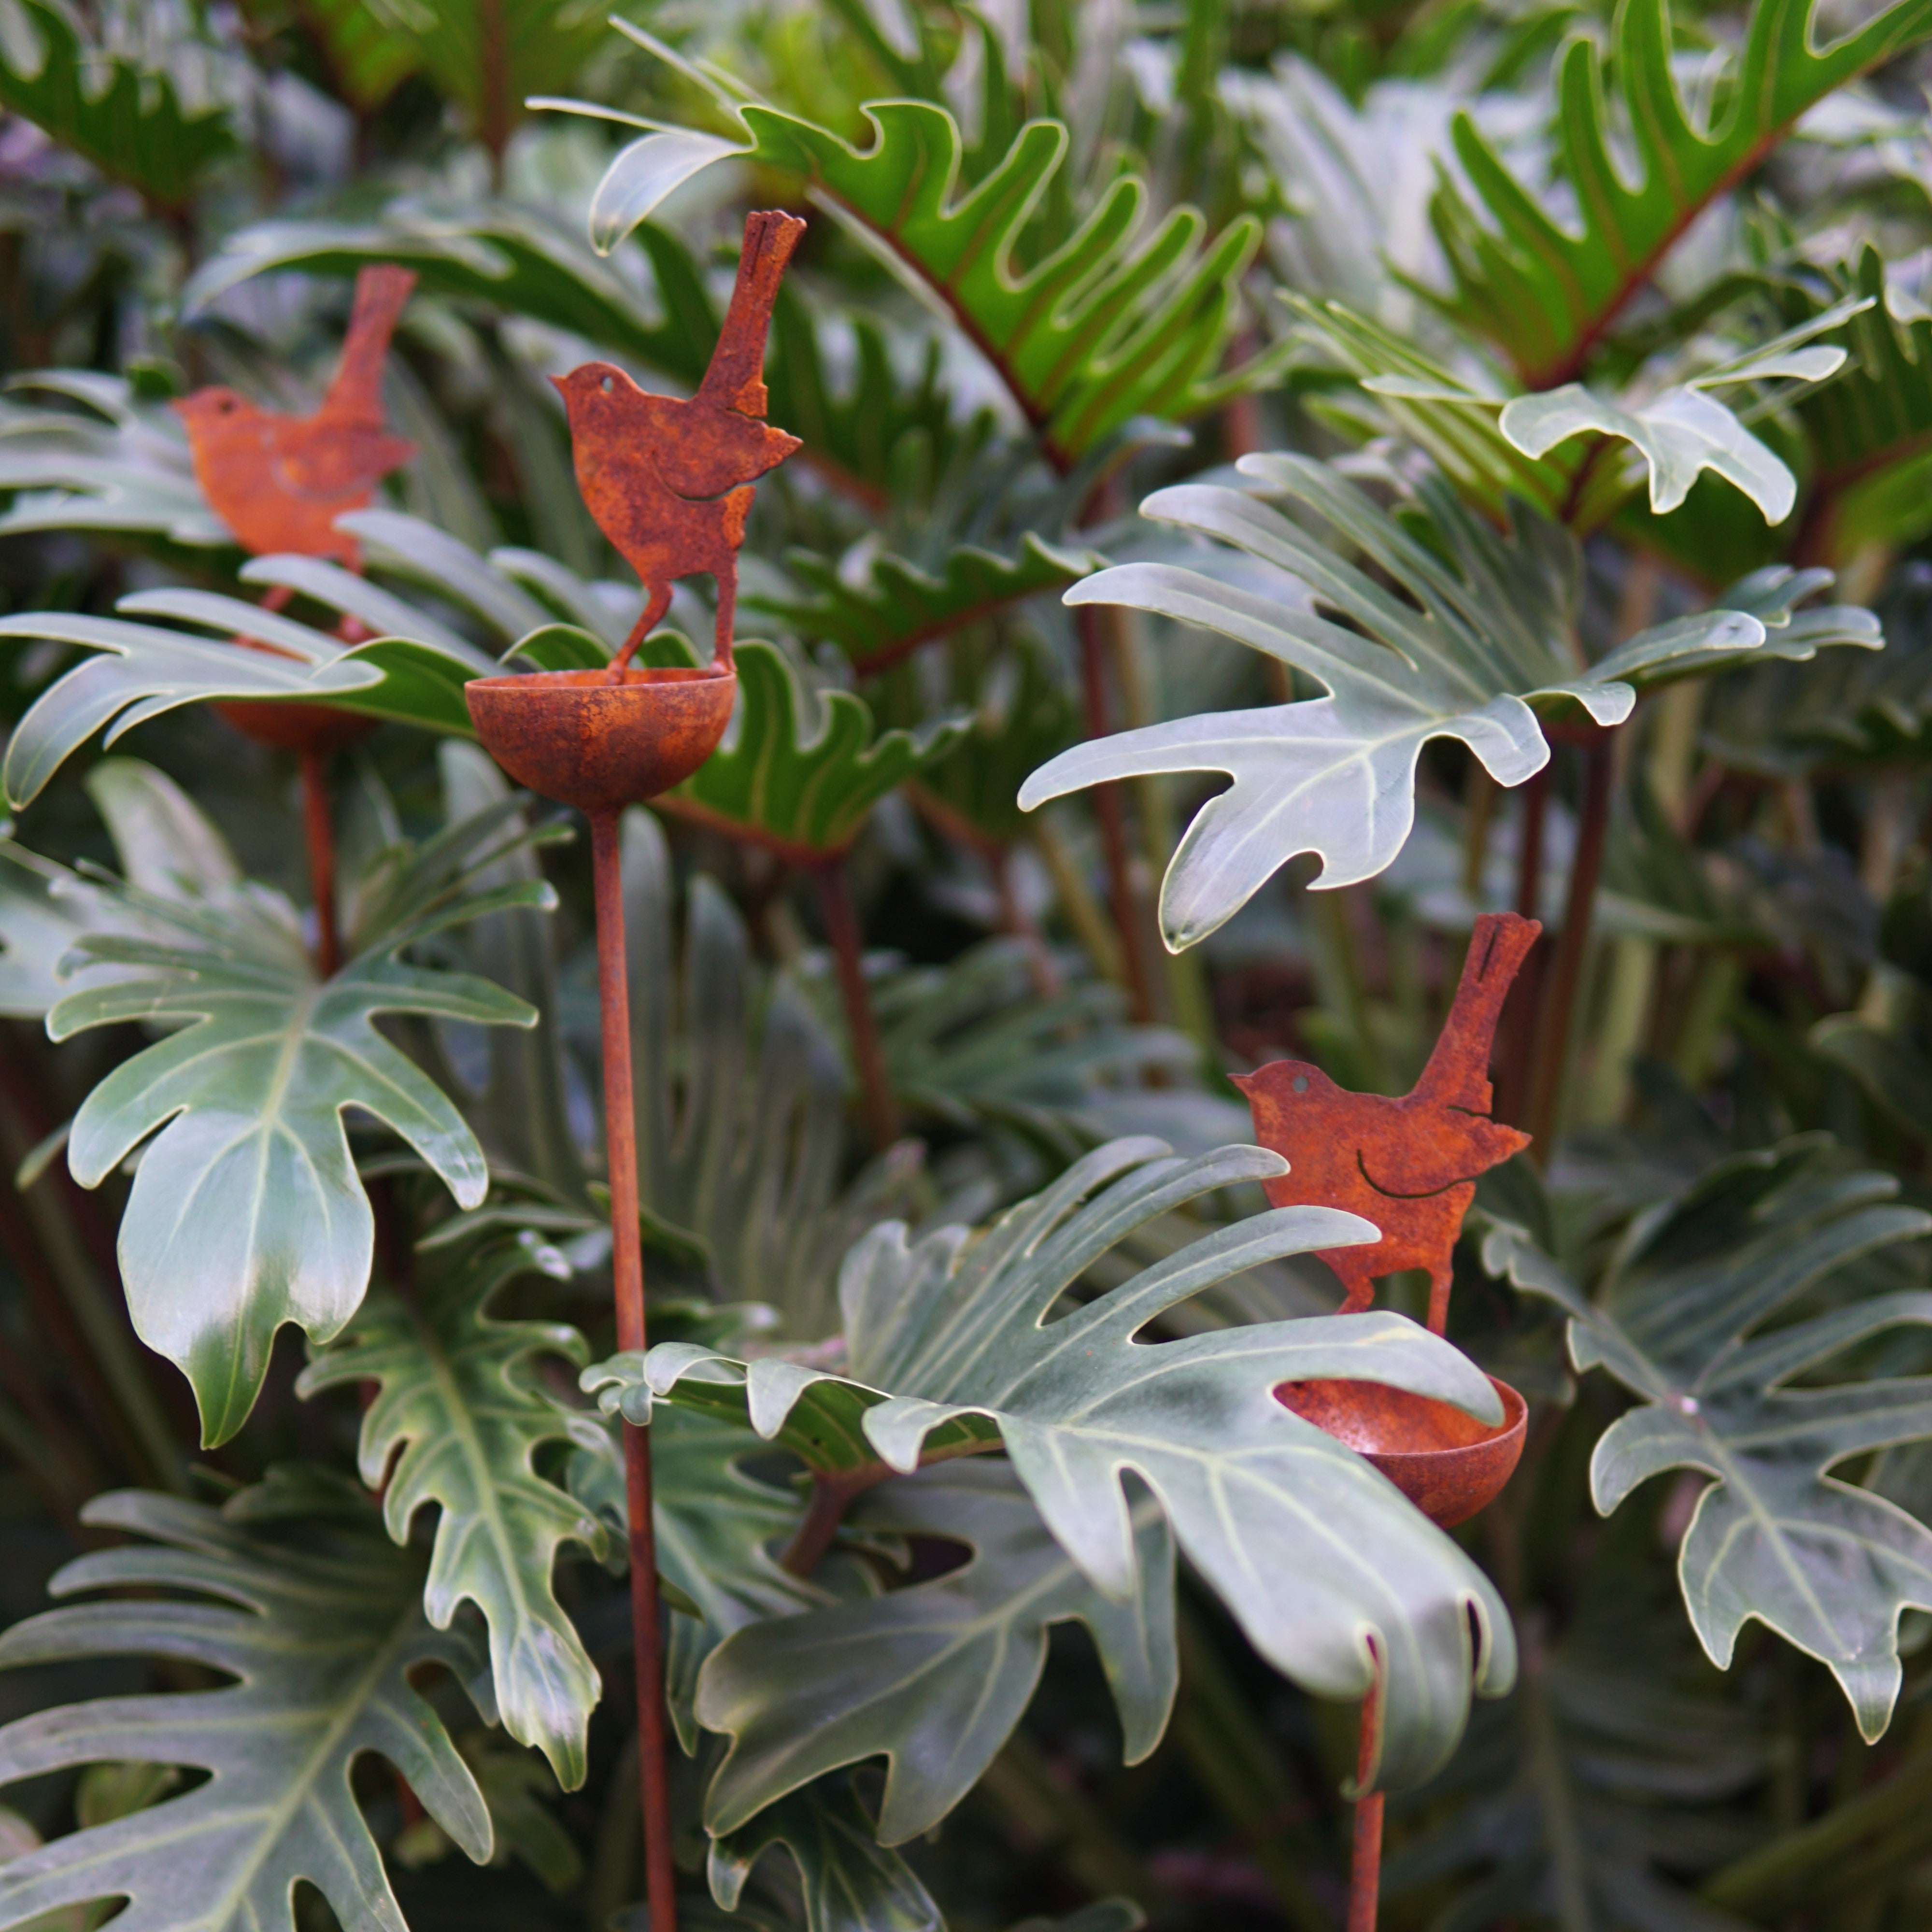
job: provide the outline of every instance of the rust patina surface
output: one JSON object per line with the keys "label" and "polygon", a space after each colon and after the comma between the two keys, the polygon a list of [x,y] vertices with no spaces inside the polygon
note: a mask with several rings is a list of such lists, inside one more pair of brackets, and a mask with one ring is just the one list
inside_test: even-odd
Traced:
{"label": "rust patina surface", "polygon": [[698,392],[688,400],[650,393],[610,363],[590,362],[554,381],[566,402],[580,492],[596,521],[641,578],[648,593],[645,610],[612,667],[617,676],[668,609],[674,579],[708,573],[717,583],[716,662],[730,666],[739,550],[754,493],[750,486],[801,446],[798,439],[764,422],[768,399],[761,370],[771,313],[785,268],[806,224],[780,212],[748,215],[736,284],[715,352]]}
{"label": "rust patina surface", "polygon": [[1271,1205],[1328,1204],[1361,1215],[1382,1231],[1379,1243],[1322,1252],[1347,1290],[1343,1312],[1359,1312],[1371,1306],[1376,1277],[1414,1268],[1426,1270],[1431,1281],[1430,1328],[1442,1333],[1451,1275],[1451,1255],[1479,1174],[1529,1144],[1529,1136],[1489,1118],[1492,1097],[1488,1067],[1496,1025],[1515,975],[1541,928],[1538,922],[1504,912],[1478,920],[1452,1007],[1428,1063],[1412,1092],[1399,1098],[1354,1093],[1340,1088],[1316,1066],[1292,1060],[1271,1062],[1236,1082],[1250,1100],[1257,1142],[1288,1160],[1291,1173],[1264,1184]]}
{"label": "rust patina surface", "polygon": [[628,669],[616,682],[602,669],[541,673],[471,681],[464,688],[470,715],[486,747],[503,770],[518,782],[548,797],[596,814],[656,796],[690,776],[716,748],[730,716],[737,682],[730,670],[714,665],[699,669]]}
{"label": "rust patina surface", "polygon": [[1389,1478],[1411,1502],[1440,1527],[1450,1528],[1477,1514],[1502,1492],[1524,1449],[1527,1410],[1523,1397],[1492,1376],[1490,1379],[1504,1408],[1502,1425],[1495,1429],[1453,1405],[1383,1384],[1354,1380],[1317,1379],[1280,1384],[1275,1395],[1290,1410],[1360,1454]]}
{"label": "rust patina surface", "polygon": [[380,394],[382,372],[395,325],[416,279],[412,272],[392,264],[365,267],[358,274],[352,311],[341,356],[322,404],[311,416],[296,418],[262,408],[227,387],[205,387],[175,404],[187,426],[197,481],[208,502],[249,551],[256,555],[292,553],[333,559],[354,568],[360,561],[356,540],[333,526],[337,516],[368,506],[382,477],[412,459],[416,446],[388,430]]}

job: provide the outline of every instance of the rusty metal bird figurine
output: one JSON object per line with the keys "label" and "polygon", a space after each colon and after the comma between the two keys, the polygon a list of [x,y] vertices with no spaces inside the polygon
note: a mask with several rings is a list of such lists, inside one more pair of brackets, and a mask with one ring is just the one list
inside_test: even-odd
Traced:
{"label": "rusty metal bird figurine", "polygon": [[1530,1136],[1488,1118],[1493,1096],[1487,1071],[1496,1028],[1510,984],[1541,928],[1539,922],[1507,912],[1478,920],[1452,1006],[1427,1064],[1410,1094],[1396,1098],[1344,1090],[1316,1066],[1295,1060],[1272,1061],[1234,1082],[1249,1097],[1258,1142],[1289,1160],[1292,1172],[1264,1185],[1271,1206],[1319,1204],[1346,1209],[1372,1221],[1382,1232],[1378,1243],[1320,1252],[1348,1290],[1341,1312],[1359,1312],[1371,1306],[1376,1278],[1409,1268],[1426,1268],[1431,1280],[1429,1328],[1443,1332],[1451,1276],[1451,1253],[1480,1174],[1529,1144]]}
{"label": "rusty metal bird figurine", "polygon": [[413,458],[415,445],[388,432],[381,398],[382,373],[394,328],[416,280],[413,272],[391,264],[364,267],[358,274],[352,314],[340,358],[321,406],[308,418],[292,418],[263,409],[225,386],[203,388],[174,404],[187,425],[196,476],[206,497],[247,550],[256,555],[292,553],[334,559],[355,569],[360,563],[356,539],[334,526],[337,516],[368,506],[382,477]]}
{"label": "rusty metal bird figurine", "polygon": [[738,556],[754,494],[751,484],[800,447],[800,440],[763,422],[768,403],[762,368],[771,312],[785,268],[806,224],[779,211],[748,215],[735,287],[712,360],[695,394],[687,400],[647,392],[614,364],[592,362],[554,380],[566,400],[580,492],[596,521],[641,578],[648,592],[645,610],[610,668],[613,680],[621,680],[632,656],[668,609],[673,580],[695,573],[711,574],[718,586],[716,662],[730,667]]}

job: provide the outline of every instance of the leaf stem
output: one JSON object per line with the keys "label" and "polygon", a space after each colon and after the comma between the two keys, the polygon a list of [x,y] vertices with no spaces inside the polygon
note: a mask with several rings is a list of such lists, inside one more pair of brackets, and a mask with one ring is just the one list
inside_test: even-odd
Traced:
{"label": "leaf stem", "polygon": [[316,964],[320,976],[326,980],[333,976],[342,963],[336,902],[336,856],[332,806],[326,776],[326,754],[314,748],[304,748],[298,754],[304,830],[310,876],[311,895],[316,918]]}
{"label": "leaf stem", "polygon": [[[612,1224],[614,1288],[619,1350],[643,1352],[646,1348],[619,820],[615,810],[590,813],[608,1162]],[[641,1798],[647,1894],[652,1932],[676,1932],[676,1907],[666,1762],[665,1701],[657,1588],[650,1450],[647,1432],[626,1422],[623,1426]]]}
{"label": "leaf stem", "polygon": [[830,1549],[851,1500],[892,1473],[884,1464],[875,1464],[837,1476],[813,1472],[811,1496],[804,1515],[780,1560],[780,1568],[802,1580],[808,1580]]}
{"label": "leaf stem", "polygon": [[1562,931],[1547,985],[1538,1005],[1526,1128],[1533,1136],[1539,1161],[1546,1163],[1551,1141],[1557,1128],[1568,1060],[1572,1016],[1586,958],[1610,808],[1613,766],[1612,732],[1598,730],[1586,746],[1582,808]]}
{"label": "leaf stem", "polygon": [[[1144,1024],[1156,1018],[1150,973],[1144,956],[1132,880],[1122,788],[1116,781],[1091,788],[1108,878],[1110,909],[1118,935],[1132,1019]],[[1088,737],[1098,740],[1111,734],[1112,724],[1107,687],[1102,607],[1088,604],[1076,609]]]}
{"label": "leaf stem", "polygon": [[864,970],[862,934],[842,859],[836,856],[812,868],[827,936],[833,950],[854,1056],[860,1078],[868,1130],[877,1151],[884,1152],[898,1138],[898,1113]]}

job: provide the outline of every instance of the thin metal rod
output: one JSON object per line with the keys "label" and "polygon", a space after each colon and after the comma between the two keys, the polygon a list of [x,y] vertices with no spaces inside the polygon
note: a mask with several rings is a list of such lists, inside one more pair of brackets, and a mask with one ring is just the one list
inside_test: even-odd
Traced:
{"label": "thin metal rod", "polygon": [[[643,1351],[646,1346],[618,815],[614,811],[590,813],[616,1335],[620,1351]],[[627,1424],[623,1426],[643,1824],[650,1932],[676,1932],[676,1909],[666,1767],[665,1706],[656,1575],[649,1432]]]}
{"label": "thin metal rod", "polygon": [[322,978],[332,977],[341,964],[340,938],[337,922],[334,839],[331,803],[326,782],[325,754],[306,749],[298,754],[305,836],[317,930],[315,964]]}
{"label": "thin metal rod", "polygon": [[842,861],[836,857],[813,868],[827,937],[832,947],[870,1135],[876,1150],[883,1152],[898,1139],[898,1112],[863,968],[862,934]]}
{"label": "thin metal rod", "polygon": [[[1376,1932],[1384,1802],[1382,1792],[1377,1791],[1358,1798],[1355,1804],[1351,1878],[1346,1932]],[[1372,1775],[1378,1753],[1381,1718],[1382,1678],[1378,1670],[1360,1708],[1357,1780],[1359,1790]]]}

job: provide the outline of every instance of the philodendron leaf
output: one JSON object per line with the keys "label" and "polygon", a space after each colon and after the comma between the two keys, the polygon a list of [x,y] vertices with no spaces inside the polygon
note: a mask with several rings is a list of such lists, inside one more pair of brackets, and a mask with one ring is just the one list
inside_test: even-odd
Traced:
{"label": "philodendron leaf", "polygon": [[292,905],[259,884],[219,902],[165,899],[130,886],[103,885],[103,893],[141,920],[146,937],[94,934],[79,942],[73,957],[98,969],[47,1014],[47,1032],[57,1042],[98,1026],[139,1020],[167,1035],[122,1062],[86,1098],[74,1120],[68,1155],[76,1180],[91,1189],[139,1147],[142,1155],[120,1231],[118,1253],[133,1323],[144,1341],[181,1366],[194,1384],[207,1443],[225,1442],[242,1424],[259,1390],[276,1330],[292,1320],[320,1342],[336,1334],[362,1300],[373,1253],[374,1220],[350,1152],[343,1115],[353,1108],[400,1133],[466,1208],[481,1203],[489,1176],[475,1136],[449,1100],[374,1024],[378,1015],[403,1013],[488,1024],[533,1024],[534,1010],[487,980],[408,962],[405,950],[453,924],[506,905],[554,903],[549,886],[532,880],[466,897],[469,872],[501,856],[501,812],[479,814],[390,869],[382,892],[369,896],[352,958],[328,981],[315,977]]}
{"label": "philodendron leaf", "polygon": [[734,1741],[706,1798],[707,1822],[720,1834],[737,1832],[806,1779],[883,1756],[889,1766],[878,1837],[898,1844],[936,1825],[977,1781],[1025,1712],[1044,1669],[1049,1627],[1068,1620],[1084,1623],[1094,1642],[1120,1713],[1127,1763],[1145,1759],[1164,1732],[1176,1687],[1172,1536],[1160,1507],[1144,1493],[1132,1508],[1136,1588],[1124,1603],[1102,1597],[1054,1539],[1010,1463],[962,1461],[871,1490],[848,1516],[853,1528],[897,1536],[945,1537],[970,1546],[969,1560],[934,1581],[748,1626],[714,1651],[700,1678],[699,1720]]}
{"label": "philodendron leaf", "polygon": [[876,674],[922,645],[1036,595],[1062,590],[1100,565],[1098,555],[1054,547],[1029,532],[1017,556],[1009,558],[976,545],[962,545],[948,551],[939,575],[888,554],[874,558],[861,581],[849,581],[836,562],[801,550],[788,554],[786,568],[802,588],[796,595],[748,590],[740,608],[769,615],[800,638],[836,642],[862,674]]}
{"label": "philodendron leaf", "polygon": [[1065,1292],[1136,1229],[1205,1192],[1281,1172],[1276,1156],[1244,1147],[1181,1161],[1156,1142],[1124,1139],[1096,1150],[977,1236],[950,1227],[914,1243],[896,1222],[874,1229],[848,1256],[841,1280],[846,1373],[772,1353],[746,1361],[676,1341],[586,1371],[603,1405],[646,1422],[655,1398],[736,1419],[846,1487],[1002,1444],[1053,1536],[1101,1595],[1123,1606],[1142,1601],[1148,1586],[1123,1474],[1130,1470],[1152,1493],[1182,1550],[1271,1663],[1320,1695],[1361,1696],[1378,1662],[1388,1690],[1381,1781],[1400,1785],[1422,1779],[1454,1748],[1471,1692],[1505,1688],[1514,1667],[1510,1630],[1482,1574],[1352,1451],[1288,1413],[1272,1394],[1281,1381],[1330,1376],[1380,1380],[1457,1403],[1492,1420],[1499,1412],[1488,1383],[1466,1359],[1401,1316],[1382,1314],[1264,1323],[1150,1346],[1133,1337],[1163,1311],[1244,1269],[1286,1254],[1374,1238],[1368,1223],[1333,1210],[1280,1209],[1216,1230],[1054,1322],[1046,1318]]}
{"label": "philodendron leaf", "polygon": [[170,75],[145,69],[102,48],[85,48],[64,10],[44,0],[10,0],[8,32],[0,34],[0,106],[33,123],[54,140],[92,162],[110,178],[133,188],[155,207],[171,212],[184,211],[200,176],[211,164],[236,148],[226,109],[214,106],[193,111],[184,108]]}
{"label": "philodendron leaf", "polygon": [[[91,370],[59,369],[14,376],[0,398],[0,492],[18,493],[0,520],[0,535],[55,529],[87,530],[108,538],[139,536],[183,552],[182,562],[220,562],[239,553],[235,538],[207,502],[195,478],[184,424],[165,404],[140,400],[128,380]],[[55,408],[21,400],[29,396],[58,398],[80,409]]]}
{"label": "philodendron leaf", "polygon": [[404,1923],[350,1781],[358,1760],[371,1752],[388,1759],[428,1811],[473,1861],[489,1857],[493,1836],[484,1798],[432,1704],[411,1684],[410,1672],[431,1663],[447,1667],[488,1716],[488,1676],[480,1645],[466,1629],[435,1631],[422,1614],[421,1559],[385,1539],[370,1506],[322,1478],[281,1475],[264,1488],[243,1492],[223,1510],[142,1491],[98,1497],[83,1513],[89,1524],[143,1539],[82,1556],[55,1576],[54,1594],[136,1588],[146,1600],[112,1596],[31,1616],[0,1635],[0,1667],[143,1654],[232,1678],[220,1688],[113,1697],[41,1712],[0,1729],[0,1782],[121,1758],[189,1766],[212,1774],[192,1790],[107,1823],[76,1831],[0,1868],[0,1928],[20,1927],[56,1908],[121,1898],[126,1932],[296,1932],[295,1888],[304,1880],[320,1890],[345,1932],[405,1932]]}
{"label": "philodendron leaf", "polygon": [[1780,1310],[1860,1256],[1932,1233],[1932,1215],[1894,1202],[1898,1184],[1888,1174],[1847,1171],[1815,1136],[1724,1160],[1667,1206],[1639,1221],[1592,1297],[1520,1227],[1498,1221],[1484,1236],[1484,1265],[1524,1290],[1552,1299],[1570,1316],[1570,1352],[1579,1371],[1601,1366],[1640,1400],[1599,1438],[1591,1463],[1592,1496],[1605,1515],[1649,1477],[1678,1468],[1711,1475],[1678,1546],[1678,1574],[1692,1625],[1714,1663],[1728,1668],[1743,1623],[1755,1617],[1832,1669],[1850,1701],[1862,1736],[1872,1740],[1886,1729],[1900,1685],[1898,1622],[1905,1607],[1932,1608],[1932,1532],[1889,1502],[1827,1473],[1844,1459],[1884,1445],[1932,1436],[1932,1378],[1874,1378],[1791,1388],[1850,1347],[1904,1324],[1932,1324],[1932,1293],[1898,1291],[1845,1300],[1822,1312],[1756,1334]]}
{"label": "philodendron leaf", "polygon": [[[731,736],[693,776],[658,802],[667,808],[808,866],[835,857],[851,844],[874,805],[907,778],[945,755],[968,727],[965,718],[945,715],[915,730],[875,732],[871,709],[856,694],[835,689],[814,696],[805,692],[789,660],[772,645],[747,640],[734,650],[740,688]],[[688,648],[668,638],[653,641],[653,658],[694,662]]]}
{"label": "philodendron leaf", "polygon": [[334,1340],[316,1348],[296,1387],[301,1396],[350,1383],[374,1384],[376,1393],[363,1414],[358,1459],[364,1481],[382,1489],[384,1521],[395,1541],[407,1544],[419,1510],[437,1510],[424,1606],[433,1625],[448,1629],[464,1600],[476,1604],[488,1622],[491,1672],[503,1724],[514,1738],[543,1749],[565,1789],[576,1789],[586,1775],[587,1720],[601,1694],[600,1676],[553,1588],[552,1571],[560,1547],[574,1540],[601,1557],[608,1542],[604,1525],[564,1489],[537,1474],[533,1459],[550,1442],[601,1445],[607,1432],[601,1419],[569,1409],[540,1384],[536,1365],[548,1354],[581,1366],[588,1346],[569,1324],[492,1318],[489,1303],[536,1264],[522,1243],[488,1238],[428,1255],[408,1298],[390,1292],[370,1295]]}
{"label": "philodendron leaf", "polygon": [[1709,393],[1713,388],[1785,380],[1803,385],[1820,384],[1842,368],[1849,352],[1840,346],[1807,344],[1811,338],[1840,326],[1870,304],[1858,301],[1841,304],[1724,366],[1709,370],[1648,398],[1611,398],[1576,382],[1512,398],[1502,409],[1498,427],[1503,436],[1523,454],[1534,459],[1577,436],[1602,436],[1629,443],[1648,471],[1650,510],[1660,515],[1679,508],[1702,471],[1712,470],[1752,498],[1769,524],[1783,524],[1796,503],[1797,481],[1781,458],[1748,429],[1737,413]]}
{"label": "philodendron leaf", "polygon": [[[830,1600],[827,1592],[782,1569],[776,1556],[795,1533],[803,1512],[796,1490],[776,1487],[743,1468],[758,1448],[755,1438],[728,1420],[666,1406],[656,1418],[652,1438],[654,1516],[659,1575],[680,1593],[682,1602],[666,1627],[667,1694],[680,1740],[688,1755],[698,1751],[699,1734],[694,1708],[700,1669],[712,1650],[732,1631],[763,1619],[782,1618]],[[626,1502],[622,1454],[614,1434],[602,1444],[580,1448],[571,1458],[568,1480],[572,1493],[604,1520],[619,1545],[625,1532]]]}
{"label": "philodendron leaf", "polygon": [[808,1932],[945,1932],[945,1920],[915,1874],[897,1852],[883,1844],[848,1777],[833,1775],[788,1794],[737,1829],[712,1838],[707,1873],[714,1899],[729,1912],[737,1909],[753,1868],[772,1846],[783,1845],[796,1865]]}
{"label": "philodendron leaf", "polygon": [[[1558,219],[1510,170],[1466,111],[1457,113],[1451,127],[1460,175],[1443,169],[1430,213],[1456,284],[1449,311],[1504,348],[1527,387],[1543,390],[1577,380],[1604,332],[1704,207],[1738,183],[1815,102],[1926,34],[1932,22],[1928,0],[1900,0],[1829,42],[1811,0],[1756,0],[1732,71],[1703,81],[1721,104],[1708,126],[1696,125],[1680,88],[1666,0],[1624,0],[1617,13],[1612,64],[1624,99],[1620,116],[1606,108],[1604,52],[1591,34],[1575,32],[1558,58],[1556,113],[1561,172],[1574,198],[1574,214]],[[1628,162],[1616,154],[1615,126],[1625,128],[1632,152]]]}
{"label": "philodendron leaf", "polygon": [[[1430,739],[1460,738],[1501,784],[1517,785],[1546,764],[1550,751],[1530,701],[1574,700],[1601,725],[1621,724],[1636,701],[1631,680],[1696,651],[1750,652],[1763,643],[1766,626],[1755,615],[1721,608],[1638,634],[1598,667],[1585,666],[1574,642],[1576,554],[1570,538],[1540,521],[1522,522],[1510,541],[1460,505],[1440,478],[1425,478],[1420,495],[1450,562],[1320,463],[1291,454],[1244,457],[1238,466],[1262,487],[1312,508],[1399,585],[1410,602],[1336,556],[1282,513],[1246,492],[1196,484],[1159,491],[1142,506],[1144,514],[1235,545],[1245,553],[1239,584],[1174,564],[1138,562],[1107,569],[1074,586],[1066,602],[1124,604],[1220,632],[1282,659],[1328,687],[1329,698],[1156,724],[1072,747],[1031,776],[1019,794],[1027,809],[1096,783],[1156,772],[1220,770],[1234,782],[1202,808],[1178,847],[1162,886],[1161,916],[1166,944],[1177,952],[1213,933],[1298,852],[1315,851],[1324,862],[1316,884],[1328,890],[1372,878],[1394,861],[1412,828],[1416,761]],[[1264,595],[1257,576],[1271,576],[1278,588]]]}
{"label": "philodendron leaf", "polygon": [[[1199,413],[1274,366],[1264,357],[1229,378],[1217,374],[1234,317],[1238,283],[1259,242],[1258,224],[1243,215],[1204,244],[1204,222],[1197,209],[1178,207],[1143,236],[1144,182],[1132,172],[1117,172],[1095,205],[1080,213],[1048,191],[1070,146],[1068,129],[1057,120],[1032,120],[1018,130],[1005,155],[966,192],[958,192],[962,151],[959,126],[946,107],[909,98],[875,101],[861,109],[872,139],[862,151],[830,130],[765,105],[742,103],[711,86],[720,110],[740,122],[746,143],[723,151],[805,180],[815,197],[866,230],[914,280],[945,308],[992,362],[1054,462],[1066,467],[1136,415],[1179,420]],[[682,65],[652,38],[620,20],[615,24],[646,50]],[[1018,273],[1015,260],[1023,230],[1032,266]],[[633,197],[630,211],[640,220],[650,207]]]}
{"label": "philodendron leaf", "polygon": [[842,1256],[867,1228],[886,1216],[906,1212],[916,1148],[898,1149],[847,1185],[840,1172],[846,1080],[838,1045],[788,974],[761,980],[743,920],[726,893],[700,874],[686,896],[682,946],[674,944],[678,904],[664,831],[648,812],[626,813],[621,836],[640,1187],[644,1204],[658,1221],[694,1238],[705,1251],[714,1292],[724,1301],[758,1300],[776,1309],[788,1337],[816,1341],[836,1328],[835,1283]]}

